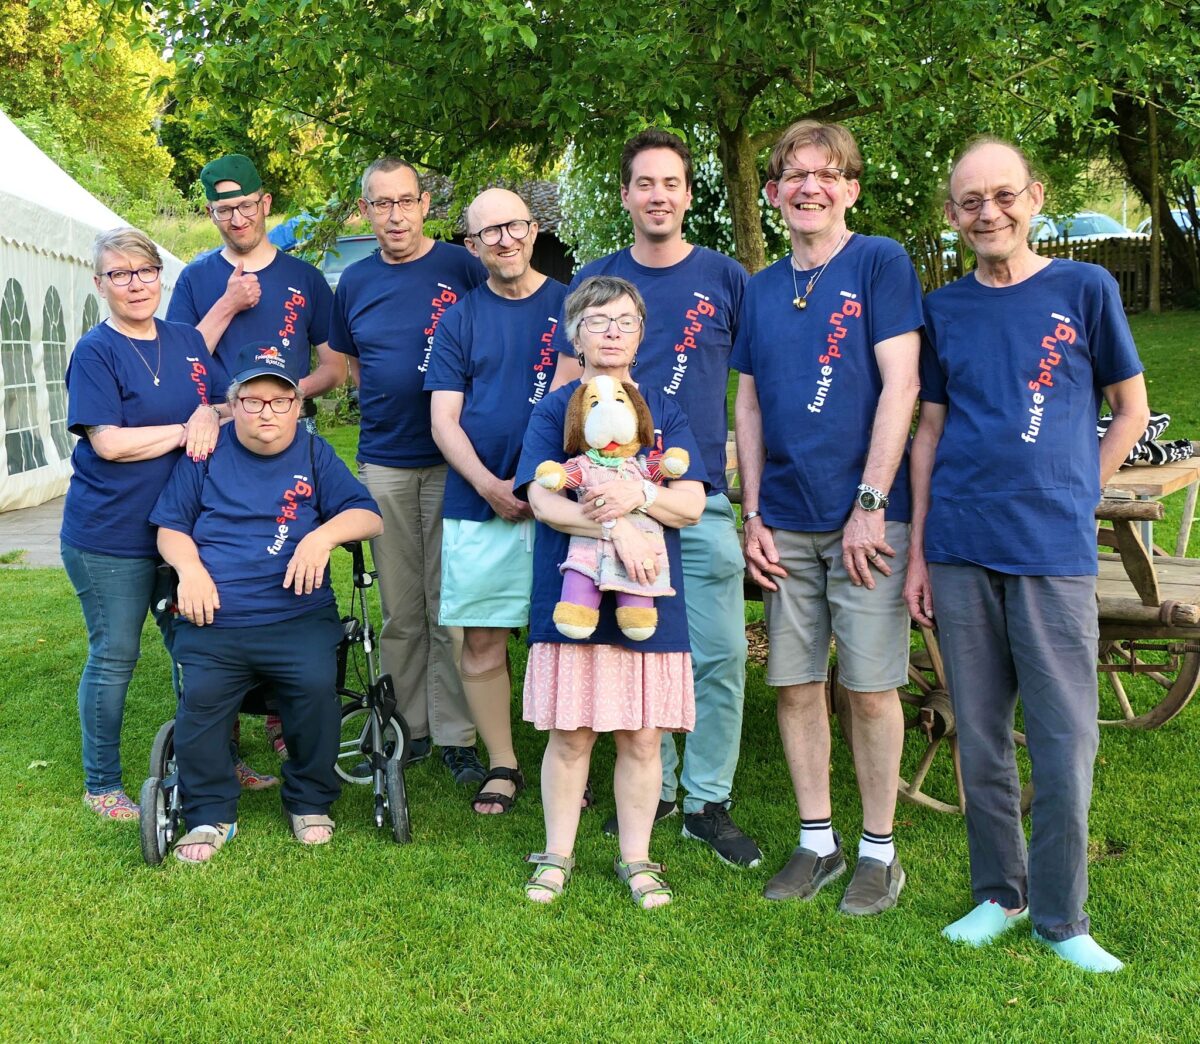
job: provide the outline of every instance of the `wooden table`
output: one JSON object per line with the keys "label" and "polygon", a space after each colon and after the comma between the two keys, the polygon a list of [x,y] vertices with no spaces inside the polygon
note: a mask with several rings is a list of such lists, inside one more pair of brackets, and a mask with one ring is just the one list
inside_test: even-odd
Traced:
{"label": "wooden table", "polygon": [[[1175,543],[1174,557],[1185,557],[1196,508],[1198,485],[1200,481],[1200,456],[1195,456],[1186,461],[1156,465],[1140,462],[1122,467],[1105,488],[1105,496],[1143,500],[1159,500],[1168,495],[1183,489],[1187,490],[1182,519]],[[1143,522],[1141,535],[1146,548],[1156,554],[1169,553],[1153,544],[1152,522]],[[1195,447],[1200,451],[1200,444],[1194,443]]]}

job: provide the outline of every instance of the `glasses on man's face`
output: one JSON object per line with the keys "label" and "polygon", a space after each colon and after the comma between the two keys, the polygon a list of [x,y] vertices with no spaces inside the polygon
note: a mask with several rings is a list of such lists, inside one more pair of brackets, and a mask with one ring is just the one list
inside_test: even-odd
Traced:
{"label": "glasses on man's face", "polygon": [[102,274],[108,278],[113,285],[122,287],[130,284],[135,274],[142,284],[152,284],[158,281],[161,273],[161,266],[143,266],[135,270],[121,269],[107,271]]}
{"label": "glasses on man's face", "polygon": [[955,200],[951,197],[951,203],[959,209],[971,213],[979,212],[986,202],[994,202],[1001,210],[1007,210],[1015,204],[1018,198],[1030,188],[1033,182],[1029,182],[1021,191],[1002,190],[989,197],[983,197],[977,194],[969,194],[961,200]]}
{"label": "glasses on man's face", "polygon": [[780,185],[789,188],[799,188],[805,183],[810,175],[814,177],[819,186],[828,188],[836,184],[846,172],[843,168],[831,167],[825,167],[814,170],[807,170],[799,168],[785,168],[777,180]]}
{"label": "glasses on man's face", "polygon": [[582,317],[582,323],[586,330],[594,334],[602,334],[607,332],[612,324],[616,324],[618,330],[623,333],[634,333],[642,327],[642,319],[639,315],[628,314],[612,317],[606,315],[594,314]]}
{"label": "glasses on man's face", "polygon": [[504,223],[487,226],[474,233],[468,233],[469,236],[486,245],[493,246],[500,243],[505,230],[513,241],[524,240],[528,235],[533,222],[525,219],[515,219]]}
{"label": "glasses on man's face", "polygon": [[407,214],[412,212],[419,206],[420,198],[411,196],[407,196],[397,199],[378,199],[366,201],[376,215],[382,217],[390,217],[393,208],[398,207],[402,213]]}
{"label": "glasses on man's face", "polygon": [[259,210],[264,197],[260,197],[254,200],[247,200],[235,205],[212,205],[210,211],[214,219],[220,222],[226,222],[232,219],[235,211],[244,217],[250,218],[255,216]]}
{"label": "glasses on man's face", "polygon": [[247,413],[257,415],[262,413],[265,406],[269,404],[272,412],[278,415],[286,414],[297,401],[296,397],[281,396],[267,400],[258,397],[246,396],[239,396],[238,401]]}

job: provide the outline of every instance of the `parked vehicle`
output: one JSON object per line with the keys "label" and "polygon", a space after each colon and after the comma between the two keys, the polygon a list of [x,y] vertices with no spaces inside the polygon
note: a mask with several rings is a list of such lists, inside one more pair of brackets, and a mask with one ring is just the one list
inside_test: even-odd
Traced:
{"label": "parked vehicle", "polygon": [[[1186,209],[1172,209],[1170,213],[1177,226],[1183,231],[1187,232],[1192,229],[1192,223],[1191,216]],[[1139,233],[1150,234],[1152,223],[1152,218],[1148,217],[1138,224],[1135,231]]]}
{"label": "parked vehicle", "polygon": [[333,245],[325,254],[319,266],[331,289],[336,290],[341,274],[349,265],[370,255],[378,247],[378,241],[373,234],[339,236]]}

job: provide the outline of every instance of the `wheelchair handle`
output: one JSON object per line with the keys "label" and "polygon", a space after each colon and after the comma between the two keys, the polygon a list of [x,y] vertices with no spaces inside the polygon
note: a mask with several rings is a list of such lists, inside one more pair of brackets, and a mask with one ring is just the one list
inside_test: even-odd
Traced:
{"label": "wheelchair handle", "polygon": [[376,578],[376,573],[366,570],[363,546],[363,541],[351,541],[340,545],[352,555],[352,564],[353,582],[355,587],[361,589],[373,586]]}

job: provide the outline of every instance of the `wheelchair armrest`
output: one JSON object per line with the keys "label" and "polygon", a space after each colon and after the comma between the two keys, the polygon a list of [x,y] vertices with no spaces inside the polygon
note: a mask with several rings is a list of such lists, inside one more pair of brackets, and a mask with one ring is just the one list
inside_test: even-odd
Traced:
{"label": "wheelchair armrest", "polygon": [[376,578],[376,573],[366,569],[365,558],[362,541],[351,541],[340,545],[352,555],[352,566],[353,582],[355,587],[361,589],[373,586]]}

